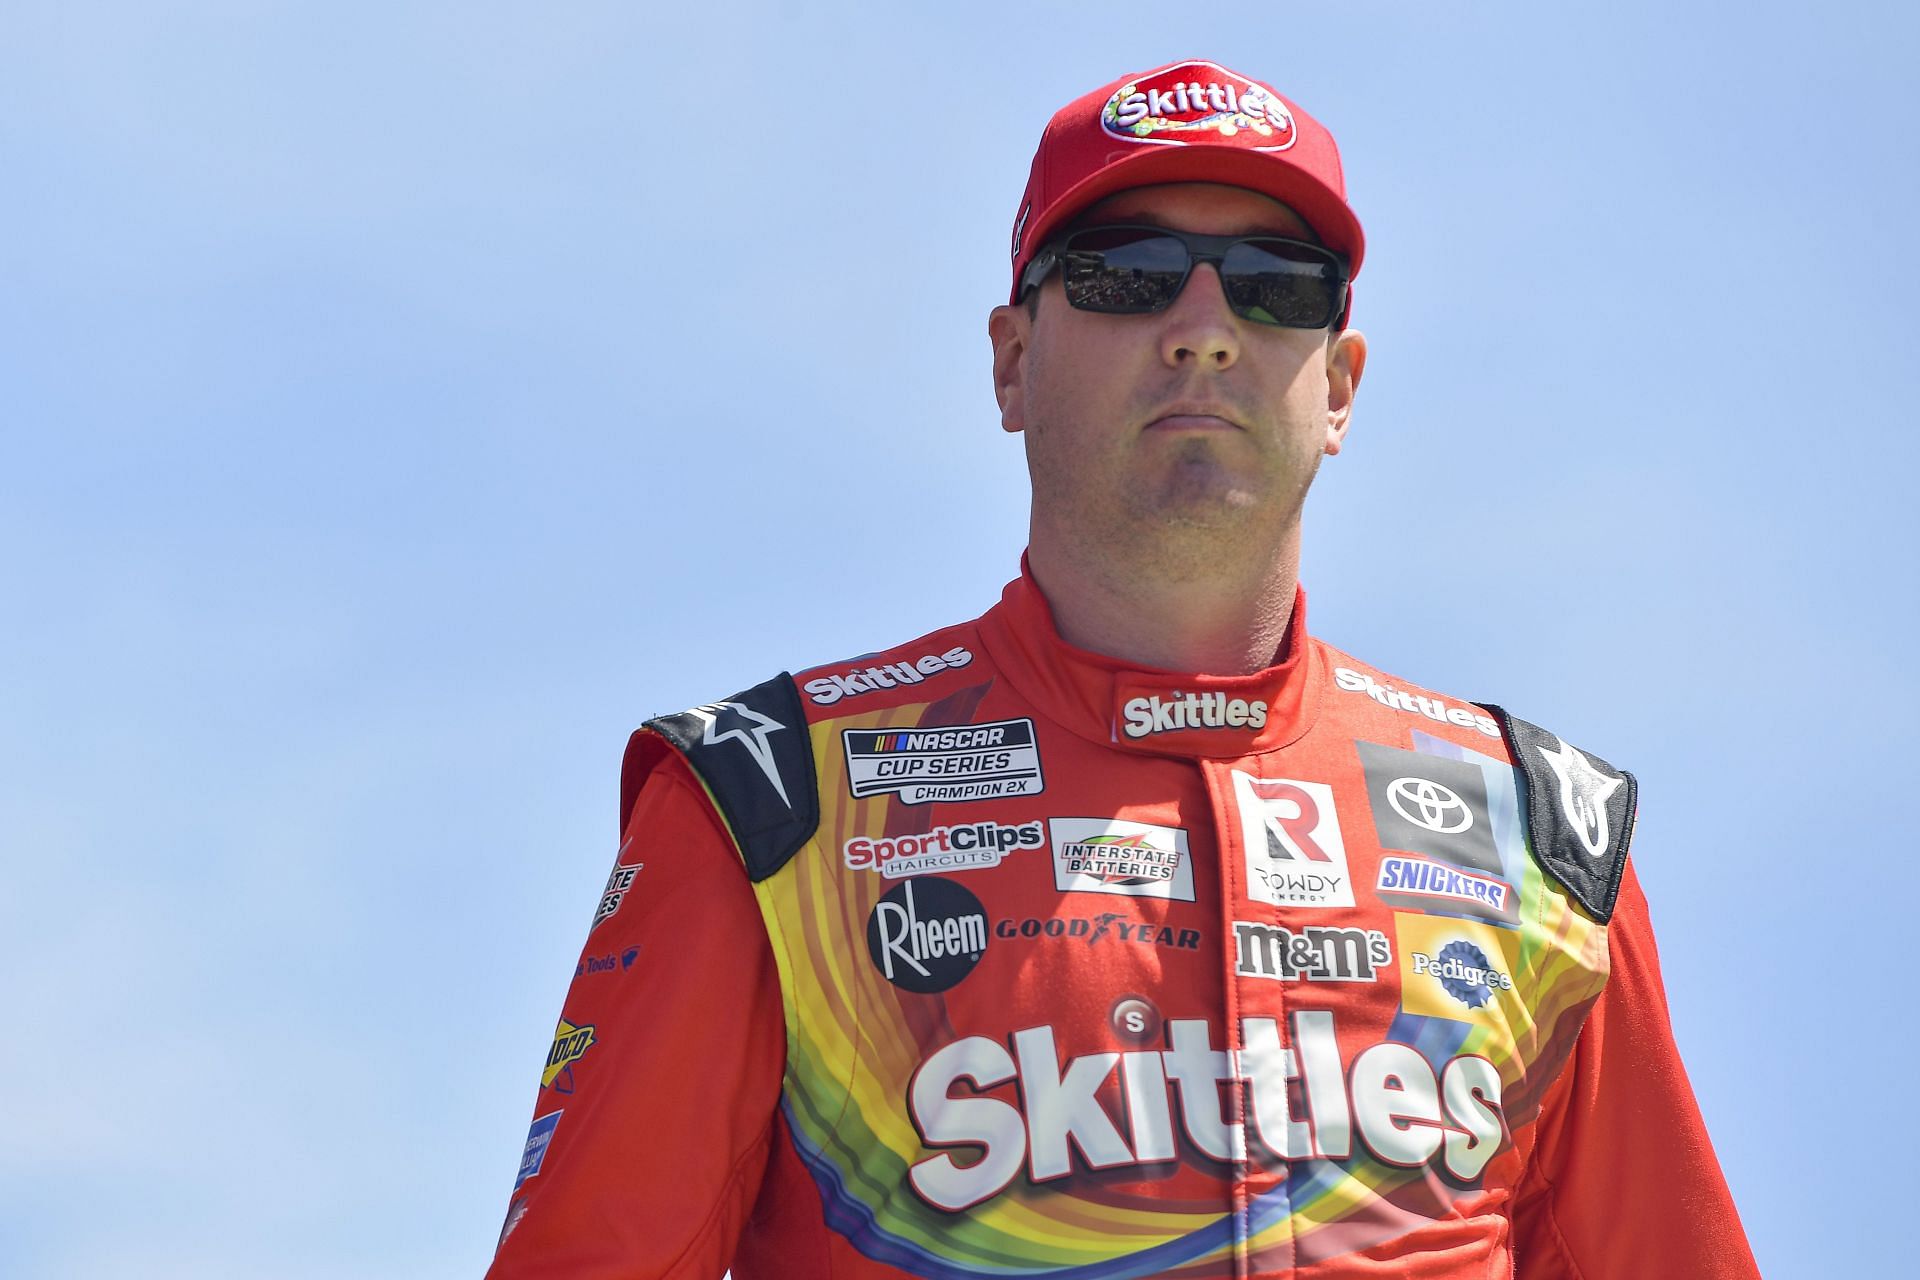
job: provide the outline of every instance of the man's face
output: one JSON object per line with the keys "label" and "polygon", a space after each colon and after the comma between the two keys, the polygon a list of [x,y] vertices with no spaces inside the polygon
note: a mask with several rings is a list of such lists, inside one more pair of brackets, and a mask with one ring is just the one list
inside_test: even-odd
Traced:
{"label": "man's face", "polygon": [[[1215,553],[1232,546],[1276,548],[1294,525],[1321,456],[1338,451],[1365,356],[1364,340],[1351,331],[1330,340],[1327,331],[1275,327],[1240,318],[1228,308],[1215,266],[1200,263],[1173,304],[1157,314],[1117,315],[1074,310],[1064,297],[1058,271],[1043,285],[1034,315],[1023,306],[997,308],[990,321],[1004,429],[1023,432],[1033,486],[1036,538],[1055,527],[1077,545],[1109,547],[1121,558],[1174,554],[1183,543]],[[1083,212],[1076,224],[1145,223],[1206,235],[1276,234],[1307,239],[1306,226],[1288,206],[1243,188],[1197,183],[1137,188],[1114,195]]]}

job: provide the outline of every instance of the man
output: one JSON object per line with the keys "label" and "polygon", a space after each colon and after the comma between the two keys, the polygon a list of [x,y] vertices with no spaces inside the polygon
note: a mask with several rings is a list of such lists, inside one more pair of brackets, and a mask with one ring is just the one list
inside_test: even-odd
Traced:
{"label": "man", "polygon": [[1024,434],[1033,487],[1031,543],[1022,574],[983,618],[650,722],[630,743],[623,780],[623,840],[547,1062],[494,1276],[859,1277],[1080,1276],[1747,1277],[1757,1273],[1672,1043],[1645,902],[1628,859],[1634,779],[1504,710],[1419,689],[1311,638],[1297,581],[1302,503],[1321,459],[1340,450],[1367,359],[1364,339],[1344,323],[1364,247],[1330,134],[1271,88],[1208,62],[1182,62],[1114,82],[1068,105],[1047,126],[1014,227],[1012,295],[989,319],[1002,426]]}

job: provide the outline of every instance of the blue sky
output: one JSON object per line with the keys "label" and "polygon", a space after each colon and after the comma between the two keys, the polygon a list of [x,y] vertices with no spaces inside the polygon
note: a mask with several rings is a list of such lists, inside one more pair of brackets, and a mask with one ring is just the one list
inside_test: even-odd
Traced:
{"label": "blue sky", "polygon": [[1771,1277],[1891,1273],[1907,1261],[1890,1233],[1919,1189],[1903,1144],[1873,1134],[1905,1113],[1912,828],[1916,271],[1912,9],[1715,5],[1274,6],[1127,14],[1088,6],[702,6],[670,15],[620,5],[86,4],[0,5],[0,895],[9,1139],[0,1145],[0,1270],[20,1277],[465,1276],[485,1266],[525,1130],[532,1083],[613,847],[618,753],[640,719],[978,613],[1016,569],[1026,514],[1019,444],[995,427],[983,316],[1004,291],[1006,236],[1038,129],[1056,106],[1122,72],[1198,54],[1268,79],[1334,129],[1370,244],[1355,314],[1373,349],[1351,440],[1309,502],[1305,573],[1316,632],[1411,681],[1508,706],[1640,774],[1639,850],[1681,1045],[1764,1270]]}

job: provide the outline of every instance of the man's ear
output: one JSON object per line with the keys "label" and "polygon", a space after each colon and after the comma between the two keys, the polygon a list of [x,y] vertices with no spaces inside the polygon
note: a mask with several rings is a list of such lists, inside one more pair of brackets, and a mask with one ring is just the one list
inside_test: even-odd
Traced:
{"label": "man's ear", "polygon": [[1000,410],[1003,430],[1014,434],[1025,430],[1024,389],[1026,359],[1031,332],[1032,318],[1024,306],[1001,305],[994,308],[989,315],[989,335],[993,350],[992,370],[995,393]]}
{"label": "man's ear", "polygon": [[1326,356],[1328,392],[1325,455],[1332,456],[1339,453],[1350,422],[1354,401],[1367,361],[1367,344],[1363,334],[1349,328],[1328,341]]}

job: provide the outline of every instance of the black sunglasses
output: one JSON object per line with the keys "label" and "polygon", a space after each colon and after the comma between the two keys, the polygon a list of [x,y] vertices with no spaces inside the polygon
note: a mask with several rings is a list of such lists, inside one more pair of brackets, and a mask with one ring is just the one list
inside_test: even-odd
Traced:
{"label": "black sunglasses", "polygon": [[1141,314],[1162,311],[1181,293],[1197,262],[1210,262],[1217,268],[1228,304],[1236,315],[1260,324],[1309,329],[1326,328],[1345,313],[1349,276],[1346,261],[1333,251],[1308,242],[1273,236],[1207,236],[1140,224],[1079,228],[1042,247],[1022,274],[1021,295],[1042,284],[1056,267],[1061,268],[1066,298],[1075,309],[1114,314]]}

